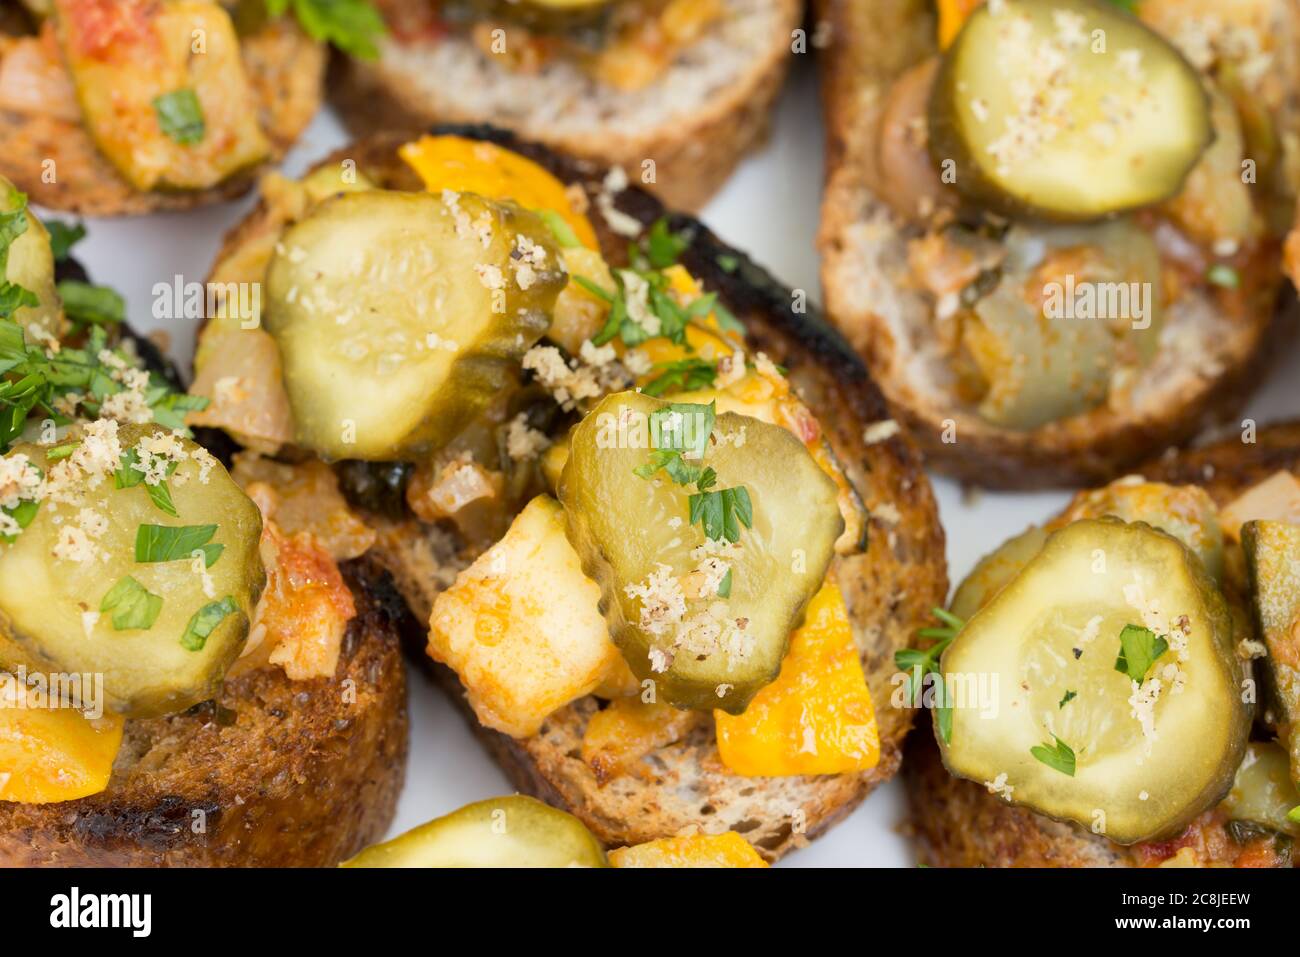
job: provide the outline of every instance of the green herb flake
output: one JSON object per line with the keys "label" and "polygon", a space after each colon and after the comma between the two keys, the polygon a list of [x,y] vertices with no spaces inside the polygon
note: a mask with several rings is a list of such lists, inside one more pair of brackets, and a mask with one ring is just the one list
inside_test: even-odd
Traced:
{"label": "green herb flake", "polygon": [[209,636],[226,617],[238,612],[238,605],[230,595],[218,601],[210,602],[198,610],[190,619],[180,641],[183,647],[190,651],[199,651],[203,649]]}
{"label": "green herb flake", "polygon": [[199,142],[204,138],[206,127],[201,105],[194,90],[186,88],[159,95],[152,102],[159,126],[163,133],[176,142],[183,145],[191,145]]}
{"label": "green herb flake", "polygon": [[647,260],[651,268],[658,270],[666,269],[676,264],[679,258],[689,245],[689,240],[682,235],[671,231],[666,218],[661,218],[650,226],[644,245]]}
{"label": "green herb flake", "polygon": [[[894,660],[896,668],[905,675],[904,690],[914,707],[919,704],[923,684],[927,676],[934,675],[937,694],[934,704],[935,722],[939,735],[945,743],[951,743],[953,703],[946,698],[940,663],[942,654],[965,626],[964,620],[941,608],[935,607],[931,612],[942,624],[938,627],[929,627],[918,630],[918,637],[932,639],[933,643],[924,650],[912,648],[896,651]],[[913,683],[914,676],[918,676],[919,680]]]}
{"label": "green herb flake", "polygon": [[1058,709],[1063,707],[1068,703],[1077,697],[1077,693],[1072,690],[1067,690],[1058,705]]}
{"label": "green herb flake", "polygon": [[83,239],[88,234],[83,223],[79,222],[71,226],[61,221],[51,219],[44,221],[44,226],[49,234],[51,250],[55,261],[59,263],[67,262],[71,248]]}
{"label": "green herb flake", "polygon": [[560,214],[551,209],[540,209],[536,211],[558,244],[563,248],[574,248],[582,245],[572,228]]}
{"label": "green herb flake", "polygon": [[716,594],[721,598],[729,598],[731,593],[733,581],[733,570],[730,567],[719,584]]}
{"label": "green herb flake", "polygon": [[186,526],[166,526],[142,524],[138,528],[135,549],[135,560],[139,563],[155,563],[190,559],[194,551],[203,551],[206,567],[211,568],[221,555],[225,545],[210,542],[217,529],[218,525]]}
{"label": "green herb flake", "polygon": [[[13,519],[20,529],[26,529],[35,518],[40,506],[40,502],[25,500],[12,507],[1,510]],[[12,545],[17,539],[17,535],[6,535],[0,534],[0,542]]]}
{"label": "green herb flake", "polygon": [[1140,684],[1145,681],[1148,674],[1155,662],[1169,647],[1167,640],[1162,637],[1158,637],[1149,629],[1136,625],[1125,625],[1120,636],[1121,650],[1115,664],[1115,670],[1125,674],[1132,680]]}
{"label": "green herb flake", "polygon": [[1042,763],[1070,777],[1074,777],[1076,769],[1076,759],[1074,751],[1066,744],[1054,735],[1055,746],[1051,747],[1041,745],[1031,747],[1030,752],[1033,757]]}
{"label": "green herb flake", "polygon": [[51,447],[45,453],[47,462],[56,462],[70,457],[73,453],[81,444],[78,440]]}
{"label": "green herb flake", "polygon": [[752,505],[748,491],[743,485],[730,488],[707,490],[691,495],[689,500],[691,524],[700,523],[707,538],[716,541],[726,540],[733,543],[739,541],[741,525],[752,529]]}
{"label": "green herb flake", "polygon": [[125,320],[126,309],[123,297],[113,289],[76,280],[65,279],[58,283],[58,291],[68,318],[76,324],[118,325]]}
{"label": "green herb flake", "polygon": [[386,33],[383,18],[369,0],[266,0],[267,11],[273,16],[283,15],[290,7],[302,28],[313,39],[331,44],[342,52],[362,59],[373,60],[378,57],[377,40]]}
{"label": "green herb flake", "polygon": [[1228,289],[1238,289],[1242,282],[1239,274],[1233,267],[1221,263],[1210,266],[1206,273],[1206,280],[1213,285]]}
{"label": "green herb flake", "polygon": [[659,370],[659,374],[642,388],[643,393],[658,397],[668,391],[694,391],[712,387],[716,380],[717,368],[715,363],[699,358],[686,359],[657,364],[655,368]]}
{"label": "green herb flake", "polygon": [[151,593],[134,578],[127,576],[122,579],[105,594],[100,604],[99,612],[112,615],[112,623],[115,630],[147,630],[153,626],[162,608],[163,600],[160,596]]}
{"label": "green herb flake", "polygon": [[726,273],[730,274],[735,272],[739,266],[739,261],[737,257],[727,254],[722,254],[717,256],[715,261],[719,268]]}

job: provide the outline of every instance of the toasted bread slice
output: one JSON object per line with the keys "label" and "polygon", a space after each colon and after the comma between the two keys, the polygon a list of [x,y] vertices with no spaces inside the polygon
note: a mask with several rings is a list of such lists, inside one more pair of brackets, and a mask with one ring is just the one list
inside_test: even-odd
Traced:
{"label": "toasted bread slice", "polygon": [[[922,721],[908,739],[904,772],[911,814],[910,826],[921,862],[931,866],[968,867],[983,866],[1026,867],[1137,866],[1152,859],[1147,845],[1121,846],[1078,826],[1051,820],[1028,809],[1006,803],[977,783],[954,777],[944,768],[928,722]],[[1236,437],[1202,448],[1168,455],[1140,470],[1147,479],[1175,484],[1195,484],[1204,488],[1219,506],[1281,469],[1300,474],[1300,422],[1262,428],[1255,444],[1244,444]],[[1242,849],[1227,836],[1223,822],[1208,811],[1175,846],[1190,846],[1204,866],[1233,864]]]}
{"label": "toasted bread slice", "polygon": [[[1257,380],[1272,337],[1277,334],[1277,307],[1281,291],[1278,240],[1269,237],[1244,254],[1239,287],[1229,293],[1190,286],[1168,305],[1158,353],[1127,397],[1023,432],[992,425],[957,395],[947,360],[938,348],[932,297],[908,280],[908,241],[916,234],[891,211],[878,185],[878,129],[892,84],[904,71],[935,53],[935,19],[932,0],[820,0],[818,11],[831,39],[821,58],[827,135],[827,180],[819,242],[826,309],[867,363],[899,418],[910,428],[933,467],[971,484],[1000,488],[1028,488],[1096,484],[1109,480],[1164,447],[1186,443],[1208,425],[1234,415]],[[1273,63],[1290,90],[1300,82],[1291,44],[1281,44],[1287,52]],[[1300,33],[1294,4],[1278,3],[1278,29],[1283,36]],[[1278,120],[1289,131],[1300,127],[1294,108]]]}
{"label": "toasted bread slice", "polygon": [[344,576],[354,593],[358,613],[346,633],[335,677],[291,682],[278,667],[253,669],[227,682],[219,699],[167,717],[129,721],[107,790],[85,799],[47,804],[0,803],[0,866],[331,866],[381,838],[391,822],[404,777],[408,729],[404,665],[400,651],[400,631],[410,619],[382,569],[361,559],[343,566]]}
{"label": "toasted bread slice", "polygon": [[[766,137],[770,113],[788,69],[793,31],[801,24],[802,0],[723,0],[724,16],[682,52],[664,74],[644,89],[624,92],[592,79],[570,63],[559,61],[536,72],[518,72],[496,62],[465,37],[387,39],[376,62],[339,63],[339,76],[331,81],[331,96],[355,135],[362,136],[389,129],[417,128],[438,122],[495,124],[564,153],[624,169],[633,180],[640,181],[645,161],[654,161],[654,180],[647,186],[673,208],[696,211],[730,176],[738,161]],[[396,0],[385,5],[390,9],[427,0]]]}
{"label": "toasted bread slice", "polygon": [[[40,115],[0,108],[0,139],[7,145],[0,158],[0,171],[37,204],[53,209],[95,216],[139,215],[162,210],[184,210],[242,196],[256,181],[258,169],[243,172],[211,189],[196,191],[142,192],[129,185],[96,147],[90,135],[80,123],[50,115]],[[320,108],[326,57],[324,46],[308,38],[292,19],[269,20],[261,29],[242,38],[241,50],[248,77],[259,105],[259,121],[272,147],[272,162],[277,162],[295,142]],[[13,41],[0,38],[0,70]]]}
{"label": "toasted bread slice", "polygon": [[[873,788],[896,772],[913,711],[890,706],[894,652],[910,644],[914,631],[946,590],[944,539],[932,493],[911,440],[890,425],[866,434],[868,427],[889,419],[884,403],[859,359],[813,309],[806,310],[769,274],[688,216],[671,216],[670,228],[692,239],[680,261],[745,324],[750,345],[783,366],[815,415],[870,514],[866,551],[837,557],[831,568],[844,595],[876,709],[882,751],[878,767],[861,774],[749,779],[728,772],[719,759],[711,722],[647,758],[644,776],[626,774],[602,786],[580,755],[586,723],[601,705],[591,696],[556,711],[534,737],[516,740],[483,728],[465,704],[466,715],[518,789],[576,814],[609,846],[631,845],[692,829],[739,831],[770,860],[800,846],[849,813]],[[416,616],[427,621],[435,597],[474,556],[443,527],[370,516],[380,535],[370,554],[388,568]],[[618,263],[626,256],[627,236],[615,233],[599,211],[606,169],[583,160],[570,159],[492,128],[441,127],[433,131],[490,140],[538,162],[565,183],[581,185],[591,200],[589,212],[606,256]],[[392,134],[359,142],[324,162],[354,159],[360,172],[389,188],[419,188],[419,181],[394,152],[407,137]],[[616,208],[645,227],[666,214],[661,202],[637,188],[613,196]],[[221,260],[277,228],[263,204],[228,236]],[[464,705],[464,691],[453,673],[440,670],[442,684]]]}

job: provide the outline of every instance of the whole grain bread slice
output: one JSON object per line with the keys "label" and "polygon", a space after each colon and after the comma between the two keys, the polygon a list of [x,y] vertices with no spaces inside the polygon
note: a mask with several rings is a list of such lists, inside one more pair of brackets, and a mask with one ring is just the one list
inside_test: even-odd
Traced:
{"label": "whole grain bread slice", "polygon": [[[680,261],[745,324],[751,351],[763,351],[783,367],[813,412],[871,516],[866,551],[837,557],[831,569],[844,595],[876,709],[882,754],[877,768],[859,774],[749,779],[728,772],[719,760],[711,721],[647,758],[641,771],[601,784],[579,753],[588,720],[602,704],[590,696],[555,712],[537,735],[519,741],[482,728],[467,707],[459,680],[444,668],[436,672],[518,789],[577,814],[608,846],[634,844],[694,829],[739,831],[768,859],[775,859],[829,828],[898,769],[903,738],[912,722],[913,710],[892,706],[893,653],[912,644],[915,631],[947,592],[944,538],[932,492],[911,439],[889,422],[886,406],[859,359],[822,317],[762,269],[689,216],[670,215],[669,228],[690,241]],[[606,167],[558,154],[489,127],[447,126],[431,131],[499,142],[541,164],[564,182],[584,189],[604,252],[614,264],[625,260],[629,219],[644,228],[667,214],[660,201],[635,187],[612,195],[605,186]],[[426,622],[435,597],[474,556],[443,527],[370,515],[380,535],[370,555],[387,567],[416,616]],[[391,134],[364,140],[338,152],[321,165],[349,159],[372,181],[390,188],[420,189],[418,178],[395,155],[407,135]],[[219,261],[280,228],[264,202],[228,236]],[[620,233],[602,213],[613,204]],[[414,651],[423,660],[423,641]]]}
{"label": "whole grain bread slice", "polygon": [[[38,116],[0,109],[0,174],[8,178],[35,203],[53,209],[93,216],[139,215],[159,211],[185,210],[234,198],[251,189],[260,171],[279,161],[307,127],[320,107],[326,60],[325,47],[307,37],[291,19],[268,20],[260,29],[241,38],[241,53],[258,105],[261,125],[272,145],[272,159],[256,169],[245,171],[208,190],[140,192],[131,186],[98,150],[82,124],[47,115]],[[0,61],[6,50],[0,39]]]}
{"label": "whole grain bread slice", "polygon": [[[904,71],[935,52],[935,17],[931,0],[819,0],[815,8],[828,42],[820,57],[827,136],[827,179],[819,238],[825,304],[832,319],[866,361],[899,419],[908,426],[933,467],[971,484],[999,488],[1030,488],[1096,484],[1109,480],[1164,447],[1186,443],[1208,427],[1234,415],[1256,383],[1273,344],[1285,334],[1278,306],[1282,295],[1278,243],[1263,242],[1242,271],[1240,288],[1227,295],[1188,290],[1169,305],[1159,352],[1128,399],[1023,432],[995,427],[957,397],[931,321],[932,303],[908,278],[908,231],[889,210],[876,185],[877,129],[891,83]],[[1279,0],[1280,28],[1300,37],[1300,16],[1289,0]],[[1290,48],[1272,66],[1300,84],[1300,63]],[[1300,130],[1300,114],[1293,104],[1281,119],[1284,129]]]}
{"label": "whole grain bread slice", "polygon": [[335,676],[294,682],[277,667],[258,667],[227,681],[220,697],[179,714],[129,721],[107,790],[80,800],[36,805],[0,801],[0,866],[261,866],[332,866],[382,837],[392,820],[404,777],[408,737],[405,670],[400,648],[403,628],[420,632],[382,568],[362,558],[341,567],[359,611],[347,628]]}
{"label": "whole grain bread slice", "polygon": [[[1046,818],[1028,809],[1006,803],[979,784],[952,776],[943,765],[929,723],[923,719],[908,738],[904,768],[910,811],[909,831],[915,840],[920,862],[934,867],[1039,867],[1136,866],[1145,861],[1141,846],[1123,847],[1080,827]],[[1254,444],[1244,444],[1238,436],[1202,448],[1170,453],[1140,470],[1151,481],[1202,486],[1220,507],[1245,490],[1282,469],[1300,475],[1300,421],[1262,428]],[[1240,849],[1224,831],[1223,823],[1211,813],[1185,836],[1185,846],[1191,847],[1205,866],[1232,864]]]}
{"label": "whole grain bread slice", "polygon": [[[683,51],[662,76],[642,91],[621,91],[596,81],[563,59],[530,74],[511,70],[461,36],[385,41],[376,62],[337,62],[330,95],[354,134],[360,137],[391,129],[413,129],[436,123],[490,123],[567,154],[622,168],[639,182],[645,161],[654,162],[654,181],[647,186],[675,209],[697,210],[728,178],[740,159],[766,137],[771,110],[787,73],[794,32],[803,17],[803,0],[723,0],[723,18]],[[399,0],[388,7],[425,0]]]}

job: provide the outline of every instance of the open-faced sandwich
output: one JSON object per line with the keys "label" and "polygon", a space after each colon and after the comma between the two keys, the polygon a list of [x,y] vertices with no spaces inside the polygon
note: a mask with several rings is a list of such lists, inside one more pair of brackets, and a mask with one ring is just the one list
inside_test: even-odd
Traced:
{"label": "open-faced sandwich", "polygon": [[696,210],[723,184],[739,160],[766,135],[770,113],[786,72],[803,11],[802,0],[377,0],[389,28],[376,61],[350,63],[331,92],[356,135],[444,122],[495,124],[574,156],[616,167],[678,209]]}
{"label": "open-faced sandwich", "polygon": [[0,865],[330,865],[350,856],[384,834],[405,772],[407,716],[399,631],[405,610],[376,567],[352,561],[374,536],[352,517],[336,488],[308,468],[228,468],[193,439],[182,420],[206,403],[182,392],[152,345],[125,330],[120,296],[87,282],[67,254],[77,230],[38,220],[11,184],[0,180]]}
{"label": "open-faced sandwich", "polygon": [[371,37],[381,26],[375,13],[339,23],[320,0],[295,3],[299,19],[285,15],[288,0],[24,0],[4,0],[0,25],[0,171],[40,205],[92,215],[139,214],[161,209],[182,209],[238,195],[254,184],[256,169],[279,159],[307,127],[320,104],[327,39],[362,54],[372,50]]}
{"label": "open-faced sandwich", "polygon": [[831,28],[823,81],[829,137],[828,180],[820,239],[827,312],[866,359],[882,390],[936,467],[974,484],[1015,487],[1104,482],[1234,410],[1256,377],[1281,288],[1280,253],[1300,177],[1300,6],[1292,0],[1129,0],[937,0],[823,0],[822,15]]}
{"label": "open-faced sandwich", "polygon": [[378,534],[370,553],[389,569],[414,612],[429,623],[427,650],[448,687],[518,789],[571,812],[605,845],[619,848],[683,834],[737,832],[770,860],[823,831],[896,770],[911,709],[892,707],[887,687],[893,658],[946,585],[942,529],[916,453],[888,415],[863,366],[825,323],[757,266],[688,217],[670,216],[643,190],[616,188],[607,170],[485,128],[448,127],[425,135],[376,137],[340,151],[299,183],[268,179],[261,206],[229,236],[211,277],[216,288],[266,283],[257,317],[218,307],[200,335],[194,390],[212,401],[194,420],[227,430],[249,450],[290,462],[309,452],[331,462],[344,492]]}
{"label": "open-faced sandwich", "polygon": [[1009,540],[983,560],[957,589],[936,642],[898,659],[925,702],[935,707],[933,736],[918,727],[906,751],[913,827],[923,863],[952,866],[1293,866],[1292,844],[1300,830],[1300,426],[1286,425],[1162,459],[1136,475],[1078,495],[1062,515]]}

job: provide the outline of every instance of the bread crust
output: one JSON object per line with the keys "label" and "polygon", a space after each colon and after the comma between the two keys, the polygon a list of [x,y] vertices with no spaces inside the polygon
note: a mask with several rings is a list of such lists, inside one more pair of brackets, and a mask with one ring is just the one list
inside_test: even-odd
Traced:
{"label": "bread crust", "polygon": [[177,866],[332,866],[382,837],[391,822],[405,774],[408,734],[405,674],[400,650],[402,629],[416,628],[385,572],[364,558],[341,566],[359,611],[348,627],[335,677],[291,682],[279,668],[259,668],[227,682],[220,697],[179,714],[129,722],[108,789],[85,799],[43,805],[0,802],[0,866],[89,866],[106,867]]}
{"label": "bread crust", "polygon": [[[944,767],[930,727],[923,720],[908,738],[904,766],[910,814],[909,830],[915,841],[920,862],[933,867],[1058,867],[1137,866],[1145,862],[1140,850],[1118,845],[1075,825],[1054,821],[1024,807],[1007,804],[977,783],[954,777]],[[1300,421],[1262,428],[1254,444],[1243,444],[1239,436],[1196,449],[1170,453],[1140,470],[1151,481],[1201,485],[1220,507],[1251,486],[1284,468],[1300,475]],[[1213,833],[1222,826],[1211,813],[1194,828],[1196,850],[1203,865],[1232,864],[1236,848]]]}
{"label": "bread crust", "polygon": [[[771,0],[779,11],[776,26],[740,77],[694,110],[633,132],[599,129],[579,134],[560,134],[543,124],[531,123],[525,113],[518,118],[486,115],[455,101],[451,94],[436,100],[421,93],[392,57],[383,55],[374,63],[334,61],[330,83],[331,100],[357,138],[392,129],[413,129],[439,123],[496,124],[562,153],[625,169],[631,179],[639,180],[644,160],[654,160],[656,182],[646,186],[672,208],[690,212],[699,210],[727,180],[741,159],[765,140],[769,130],[771,112],[789,69],[793,31],[802,23],[803,0]],[[443,43],[469,43],[457,38],[443,38]]]}
{"label": "bread crust", "polygon": [[[0,153],[0,174],[8,178],[36,204],[58,210],[93,216],[124,216],[190,209],[239,197],[253,186],[260,171],[279,161],[306,128],[320,107],[326,60],[326,48],[306,36],[292,20],[270,20],[260,30],[241,39],[241,52],[259,108],[261,124],[272,146],[272,159],[256,168],[239,174],[208,190],[179,192],[140,191],[131,186],[99,151],[81,123],[0,109],[0,139],[6,146]],[[46,182],[45,161],[54,161],[55,182]]]}
{"label": "bread crust", "polygon": [[818,0],[816,9],[830,40],[821,58],[827,137],[827,178],[818,243],[822,258],[822,279],[828,313],[863,356],[901,421],[906,424],[934,468],[969,484],[1008,490],[1102,484],[1165,447],[1185,444],[1208,427],[1228,420],[1238,411],[1261,376],[1273,345],[1287,335],[1280,309],[1279,249],[1273,240],[1262,245],[1243,274],[1241,288],[1222,308],[1233,315],[1225,334],[1214,342],[1213,360],[1192,369],[1193,355],[1173,364],[1180,385],[1169,401],[1099,408],[1028,431],[996,428],[954,400],[941,402],[904,380],[902,370],[907,349],[881,313],[898,292],[886,276],[865,296],[863,276],[873,274],[864,248],[881,246],[864,238],[872,229],[885,229],[892,241],[902,236],[872,185],[876,131],[885,93],[896,76],[934,52],[935,21],[929,0]]}
{"label": "bread crust", "polygon": [[[804,313],[784,286],[689,216],[673,215],[669,227],[694,237],[681,261],[746,324],[750,346],[783,365],[812,410],[871,515],[868,550],[858,555],[837,557],[832,567],[847,604],[876,711],[882,745],[878,767],[856,775],[751,779],[728,773],[719,760],[712,726],[703,727],[648,759],[646,776],[624,775],[602,787],[579,753],[587,721],[600,705],[591,696],[559,709],[533,738],[516,740],[483,728],[464,702],[464,691],[454,673],[438,668],[440,680],[518,789],[574,813],[608,846],[640,843],[694,828],[739,830],[770,861],[805,843],[848,814],[875,786],[896,774],[913,711],[891,707],[893,652],[912,644],[915,630],[947,593],[944,537],[933,496],[915,447],[902,432],[869,444],[863,434],[868,425],[888,419],[886,406],[862,364],[835,331],[810,307]],[[446,566],[464,567],[474,556],[458,553],[443,531],[410,521],[393,523],[373,518],[381,534],[370,554],[388,567],[416,617],[426,621],[436,595],[447,583]],[[495,141],[540,163],[566,183],[581,183],[593,199],[590,212],[606,254],[617,262],[625,256],[627,238],[611,233],[595,202],[606,168],[560,155],[492,128],[455,126],[432,131]],[[419,189],[419,182],[394,154],[404,135],[392,134],[355,143],[324,162],[354,159],[358,169],[385,186]],[[617,208],[648,226],[666,213],[663,204],[647,193],[632,188],[617,196]],[[228,235],[221,258],[274,227],[262,205]],[[422,639],[414,653],[426,662]]]}

